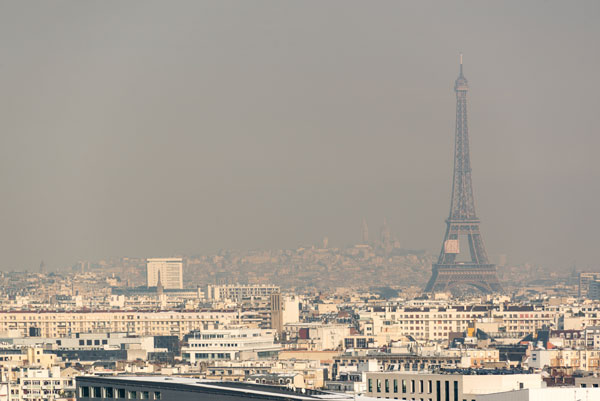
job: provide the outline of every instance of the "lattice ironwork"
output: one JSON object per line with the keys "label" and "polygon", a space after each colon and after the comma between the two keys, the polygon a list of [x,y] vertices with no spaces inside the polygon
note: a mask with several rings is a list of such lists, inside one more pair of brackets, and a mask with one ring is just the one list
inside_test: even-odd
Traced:
{"label": "lattice ironwork", "polygon": [[[461,54],[459,76],[456,80],[454,89],[457,97],[453,185],[449,217],[446,221],[447,226],[438,262],[432,266],[432,276],[425,289],[426,292],[439,292],[449,290],[454,286],[463,285],[469,285],[487,293],[503,291],[498,279],[495,265],[489,263],[483,240],[480,231],[480,221],[477,217],[472,185],[469,146],[467,107],[468,82],[463,73],[462,55]],[[456,259],[460,249],[460,236],[466,237],[470,254],[470,261],[459,263]]]}

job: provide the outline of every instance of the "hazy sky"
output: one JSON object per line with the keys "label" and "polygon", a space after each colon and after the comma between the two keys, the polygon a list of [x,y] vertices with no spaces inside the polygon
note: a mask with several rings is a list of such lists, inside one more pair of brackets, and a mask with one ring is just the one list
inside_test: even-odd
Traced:
{"label": "hazy sky", "polygon": [[458,52],[464,52],[465,74],[470,84],[470,133],[475,196],[485,242],[491,257],[506,253],[510,262],[599,268],[597,248],[600,244],[600,76],[600,1],[437,1],[191,1],[104,1],[0,2],[0,270],[35,268],[43,258],[50,268],[111,256],[154,256],[210,252],[223,248],[287,248],[316,243],[327,236],[332,247],[359,241],[361,218],[365,217],[374,236],[385,218],[404,247],[439,251],[450,201],[455,114],[454,80],[458,72]]}

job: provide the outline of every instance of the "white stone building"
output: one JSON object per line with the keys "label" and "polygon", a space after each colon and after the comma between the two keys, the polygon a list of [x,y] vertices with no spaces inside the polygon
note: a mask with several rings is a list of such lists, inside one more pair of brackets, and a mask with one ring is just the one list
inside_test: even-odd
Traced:
{"label": "white stone building", "polygon": [[238,328],[234,329],[210,330],[203,330],[194,337],[188,339],[188,344],[182,347],[182,355],[183,359],[192,363],[214,360],[242,360],[268,358],[276,356],[280,349],[280,346],[274,343],[275,330],[271,330],[244,328]]}

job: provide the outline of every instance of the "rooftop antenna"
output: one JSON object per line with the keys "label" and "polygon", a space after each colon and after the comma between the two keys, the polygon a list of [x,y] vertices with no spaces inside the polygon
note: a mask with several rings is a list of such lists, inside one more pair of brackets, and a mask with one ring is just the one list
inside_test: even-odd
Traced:
{"label": "rooftop antenna", "polygon": [[460,66],[460,76],[464,75],[463,74],[463,56],[462,51],[460,54],[459,52]]}

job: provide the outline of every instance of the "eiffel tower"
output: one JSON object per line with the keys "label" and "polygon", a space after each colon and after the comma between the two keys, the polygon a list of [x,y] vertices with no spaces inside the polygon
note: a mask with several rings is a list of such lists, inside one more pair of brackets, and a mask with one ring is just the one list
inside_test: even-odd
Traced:
{"label": "eiffel tower", "polygon": [[[484,293],[502,292],[502,288],[498,279],[495,265],[489,262],[480,231],[480,221],[476,215],[471,176],[467,113],[467,102],[468,82],[463,74],[462,53],[460,59],[460,71],[454,87],[457,99],[453,185],[449,218],[446,220],[447,226],[438,262],[432,266],[432,275],[426,287],[424,292],[443,292],[462,286],[472,286]],[[460,262],[455,259],[460,252],[459,236],[466,237],[470,254],[470,261]]]}

